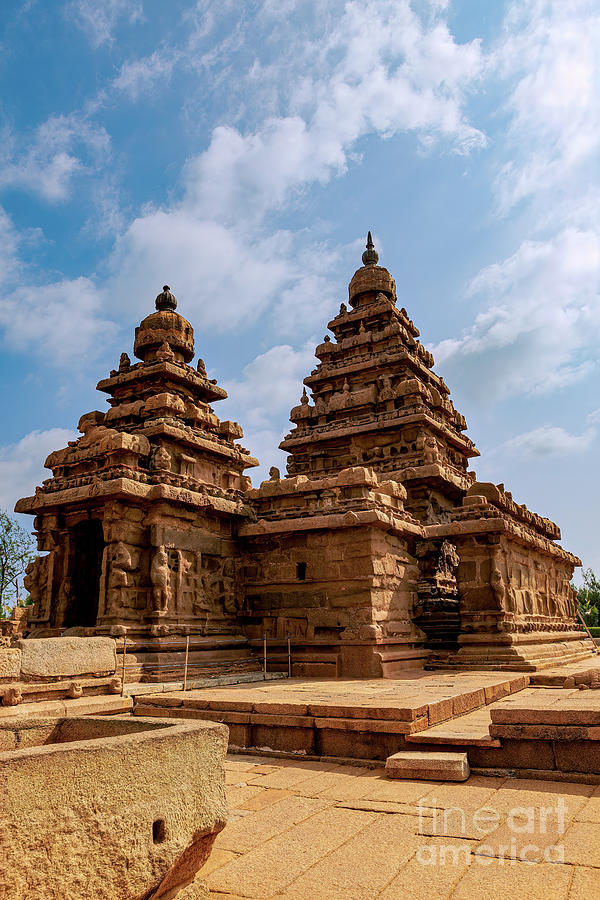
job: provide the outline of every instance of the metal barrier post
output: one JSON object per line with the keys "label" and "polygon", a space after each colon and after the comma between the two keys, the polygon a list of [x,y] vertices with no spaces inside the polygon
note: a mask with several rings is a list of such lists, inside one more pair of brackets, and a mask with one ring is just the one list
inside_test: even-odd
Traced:
{"label": "metal barrier post", "polygon": [[292,676],[291,649],[291,636],[288,632],[287,638],[288,654],[288,677],[291,678]]}
{"label": "metal barrier post", "polygon": [[263,675],[266,680],[267,673],[267,638],[266,633],[263,637]]}
{"label": "metal barrier post", "polygon": [[123,648],[122,671],[121,698],[124,696],[125,675],[126,661],[126,653],[127,635],[125,634],[123,638]]}
{"label": "metal barrier post", "polygon": [[592,642],[593,646],[593,652],[596,653],[598,652],[598,648],[594,639],[578,607],[577,608],[577,614],[589,638]]}
{"label": "metal barrier post", "polygon": [[184,666],[184,676],[183,691],[185,692],[187,689],[188,662],[189,652],[189,642],[190,638],[188,633],[186,636],[185,665]]}

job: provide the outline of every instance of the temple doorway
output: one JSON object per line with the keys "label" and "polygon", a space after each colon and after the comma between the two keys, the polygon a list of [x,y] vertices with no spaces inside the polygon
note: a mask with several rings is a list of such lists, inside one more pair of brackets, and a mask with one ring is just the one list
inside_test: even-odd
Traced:
{"label": "temple doorway", "polygon": [[96,625],[99,601],[104,539],[101,521],[93,519],[78,524],[71,530],[70,586],[63,622],[63,628],[80,627],[91,627]]}

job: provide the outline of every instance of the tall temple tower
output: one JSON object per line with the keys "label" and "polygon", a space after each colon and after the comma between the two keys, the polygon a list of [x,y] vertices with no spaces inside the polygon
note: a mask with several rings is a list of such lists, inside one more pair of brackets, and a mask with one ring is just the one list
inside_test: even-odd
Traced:
{"label": "tall temple tower", "polygon": [[561,533],[555,524],[515,503],[503,486],[477,482],[467,462],[480,454],[465,433],[466,419],[453,407],[445,381],[433,371],[434,359],[418,340],[419,332],[404,309],[397,309],[395,281],[380,262],[369,232],[362,265],[350,280],[348,301],[328,326],[332,333],[314,351],[319,363],[307,377],[300,404],[291,410],[292,429],[279,446],[290,454],[287,479],[273,478],[248,494],[260,520],[242,526],[249,554],[245,588],[252,617],[247,620],[250,633],[269,632],[277,639],[290,631],[303,648],[302,671],[308,674],[391,675],[409,666],[428,665],[529,669],[590,653],[576,619],[576,605],[568,582],[579,560],[556,544]]}
{"label": "tall temple tower", "polygon": [[118,368],[96,386],[109,396],[109,411],[88,413],[79,420],[80,438],[48,457],[46,465],[54,474],[30,497],[19,501],[16,511],[34,513],[39,548],[49,554],[36,560],[28,574],[29,589],[35,604],[32,622],[34,636],[53,635],[72,629],[97,634],[127,634],[136,641],[129,646],[143,669],[160,664],[160,649],[173,649],[173,637],[189,634],[192,662],[201,650],[203,661],[249,655],[238,615],[240,588],[237,577],[235,540],[238,522],[252,515],[243,495],[251,482],[242,472],[259,463],[235,442],[244,434],[238,423],[219,420],[209,404],[228,396],[214,381],[208,379],[202,359],[193,369],[194,337],[192,325],[176,311],[177,300],[166,285],[155,301],[156,311],[143,320],[135,333],[134,353],[140,361],[135,363],[123,352]]}
{"label": "tall temple tower", "polygon": [[404,309],[396,308],[396,285],[388,270],[378,265],[378,257],[369,231],[362,267],[356,271],[349,284],[349,308],[342,302],[339,314],[327,325],[336,338],[333,342],[328,335],[314,352],[320,363],[303,382],[312,393],[312,405],[305,390],[300,405],[292,410],[290,417],[295,427],[279,446],[290,453],[288,475],[326,476],[349,466],[366,465],[381,475],[402,483],[408,491],[407,507],[423,525],[442,521],[457,500],[469,487],[475,475],[467,475],[468,458],[480,455],[471,440],[462,433],[467,429],[464,417],[454,409],[446,383],[433,372],[433,357],[418,340],[419,332]]}

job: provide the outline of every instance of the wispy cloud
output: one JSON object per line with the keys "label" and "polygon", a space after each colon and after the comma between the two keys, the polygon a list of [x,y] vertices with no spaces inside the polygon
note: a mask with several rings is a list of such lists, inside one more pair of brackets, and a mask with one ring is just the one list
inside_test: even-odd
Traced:
{"label": "wispy cloud", "polygon": [[299,350],[289,345],[278,345],[259,355],[244,368],[240,378],[225,383],[230,398],[219,406],[219,414],[239,420],[245,429],[245,442],[261,462],[260,468],[249,472],[255,485],[265,478],[272,464],[285,469],[286,456],[277,447],[289,427],[288,418],[290,409],[299,403],[303,379],[314,365],[314,342],[310,339]]}
{"label": "wispy cloud", "polygon": [[480,302],[485,310],[477,314],[474,324],[460,338],[444,340],[433,348],[437,361],[458,377],[472,377],[476,368],[478,390],[490,400],[512,394],[547,393],[577,381],[593,369],[595,354],[582,355],[582,351],[595,350],[600,336],[600,239],[595,232],[566,229],[547,241],[524,241],[513,255],[482,270],[469,285],[467,295]]}
{"label": "wispy cloud", "polygon": [[110,155],[111,143],[109,135],[103,127],[88,120],[83,114],[73,114],[52,116],[38,126],[30,140],[23,146],[22,141],[5,129],[0,150],[0,188],[17,188],[36,195],[50,203],[63,202],[71,195],[75,175],[96,172],[103,167]]}
{"label": "wispy cloud", "polygon": [[37,485],[51,474],[42,466],[50,452],[65,445],[77,436],[75,432],[60,428],[53,428],[44,431],[36,430],[29,433],[17,442],[0,447],[0,508],[12,512],[16,501],[22,497],[32,495]]}
{"label": "wispy cloud", "polygon": [[509,439],[502,445],[501,452],[529,458],[556,456],[569,456],[581,454],[588,450],[596,438],[596,430],[590,427],[579,435],[573,434],[559,426],[546,425],[538,427]]}
{"label": "wispy cloud", "polygon": [[93,47],[98,48],[106,44],[112,44],[114,40],[114,33],[118,25],[123,21],[130,24],[141,21],[143,17],[143,5],[142,0],[70,0],[65,7],[65,12],[69,19],[84,31]]}
{"label": "wispy cloud", "polygon": [[43,358],[48,367],[57,366],[64,367],[68,362],[79,361],[100,350],[104,342],[109,342],[116,334],[116,326],[103,313],[101,295],[92,280],[82,277],[40,285],[34,284],[22,285],[6,296],[0,297],[0,326],[5,342],[14,350],[28,350],[33,347],[38,355]]}
{"label": "wispy cloud", "polygon": [[125,94],[133,101],[148,93],[159,84],[163,87],[169,81],[174,68],[178,60],[179,54],[169,48],[165,47],[145,57],[127,61],[122,64],[118,76],[113,80],[112,88]]}
{"label": "wispy cloud", "polygon": [[568,185],[572,199],[573,180],[584,190],[586,185],[579,180],[588,165],[597,166],[600,147],[600,106],[598,102],[598,89],[600,85],[600,61],[598,53],[600,38],[600,11],[595,0],[572,0],[568,3],[519,0],[509,5],[502,36],[492,58],[492,64],[512,87],[505,105],[510,124],[504,145],[511,155],[501,166],[496,181],[496,190],[500,209],[505,212],[524,199],[535,200],[551,191],[563,192]]}

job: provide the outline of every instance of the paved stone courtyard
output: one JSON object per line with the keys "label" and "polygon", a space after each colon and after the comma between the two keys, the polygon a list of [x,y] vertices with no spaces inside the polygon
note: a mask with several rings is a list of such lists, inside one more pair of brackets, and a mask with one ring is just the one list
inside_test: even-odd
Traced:
{"label": "paved stone courtyard", "polygon": [[212,900],[285,898],[347,900],[420,900],[524,897],[551,900],[593,900],[600,897],[600,786],[477,776],[462,784],[388,780],[382,769],[246,755],[230,755],[225,763],[230,819],[200,876],[207,879]]}

